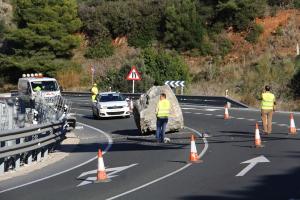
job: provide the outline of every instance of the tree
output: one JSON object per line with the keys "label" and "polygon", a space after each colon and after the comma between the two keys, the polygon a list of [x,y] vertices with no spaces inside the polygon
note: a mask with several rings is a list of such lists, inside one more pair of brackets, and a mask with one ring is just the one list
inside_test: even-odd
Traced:
{"label": "tree", "polygon": [[177,53],[173,52],[167,52],[163,50],[156,50],[152,48],[147,48],[149,49],[145,49],[142,55],[144,62],[145,67],[144,72],[148,75],[154,79],[154,84],[156,85],[160,85],[164,84],[165,81],[170,80],[180,80],[184,81],[189,82],[190,80],[189,70],[187,65],[184,61]]}
{"label": "tree", "polygon": [[164,42],[170,47],[174,48],[178,50],[190,50],[196,48],[200,48],[203,39],[204,33],[204,28],[201,20],[199,15],[198,15],[195,1],[191,0],[180,0],[175,2],[166,8],[165,19],[165,25]]}
{"label": "tree", "polygon": [[76,1],[72,0],[16,0],[14,4],[15,8],[15,19],[17,26],[17,28],[10,30],[5,36],[5,45],[4,52],[2,56],[6,60],[2,60],[2,63],[5,63],[5,67],[13,66],[22,71],[28,69],[35,71],[42,70],[42,72],[50,72],[65,65],[61,65],[64,59],[68,59],[72,57],[72,50],[78,46],[80,41],[78,36],[74,35],[81,27],[81,22],[77,15],[77,5]]}
{"label": "tree", "polygon": [[224,1],[219,1],[218,5],[216,7],[216,16],[215,20],[216,22],[220,21],[224,22],[225,27],[233,26],[236,30],[245,30],[250,26],[252,22],[256,17],[260,17],[264,14],[266,7],[267,3],[266,0],[226,0]]}

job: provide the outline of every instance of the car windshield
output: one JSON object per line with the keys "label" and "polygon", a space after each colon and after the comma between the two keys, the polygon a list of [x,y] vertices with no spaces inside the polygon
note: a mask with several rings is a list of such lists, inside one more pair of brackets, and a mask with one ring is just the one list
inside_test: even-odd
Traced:
{"label": "car windshield", "polygon": [[118,94],[106,94],[104,95],[100,95],[100,97],[98,98],[100,102],[104,102],[115,101],[124,101],[125,99],[122,95]]}
{"label": "car windshield", "polygon": [[35,82],[31,82],[32,90],[35,91],[56,91],[58,90],[58,86],[56,82],[57,81],[33,81]]}

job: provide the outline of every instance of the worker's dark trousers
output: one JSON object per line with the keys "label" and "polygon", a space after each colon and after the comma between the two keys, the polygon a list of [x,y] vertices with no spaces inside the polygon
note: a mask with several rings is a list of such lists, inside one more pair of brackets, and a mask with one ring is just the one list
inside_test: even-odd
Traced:
{"label": "worker's dark trousers", "polygon": [[165,132],[168,121],[168,118],[157,118],[156,136],[157,141],[160,142],[164,142]]}

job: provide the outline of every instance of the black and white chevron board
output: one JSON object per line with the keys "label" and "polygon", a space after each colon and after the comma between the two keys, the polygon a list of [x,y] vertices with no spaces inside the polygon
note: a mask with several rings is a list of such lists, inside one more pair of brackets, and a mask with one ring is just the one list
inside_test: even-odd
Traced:
{"label": "black and white chevron board", "polygon": [[184,86],[185,82],[185,81],[167,81],[166,80],[165,85],[168,85],[173,88],[180,87],[184,87],[185,85]]}

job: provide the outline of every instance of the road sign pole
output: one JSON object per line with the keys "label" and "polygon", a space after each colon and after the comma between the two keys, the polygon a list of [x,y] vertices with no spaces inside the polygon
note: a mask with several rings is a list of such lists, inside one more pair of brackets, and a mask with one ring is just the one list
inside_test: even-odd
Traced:
{"label": "road sign pole", "polygon": [[132,92],[134,95],[135,91],[135,80],[133,80],[132,88]]}
{"label": "road sign pole", "polygon": [[181,95],[183,95],[183,89],[184,89],[182,85],[181,87]]}
{"label": "road sign pole", "polygon": [[94,73],[92,71],[92,86],[94,82]]}

